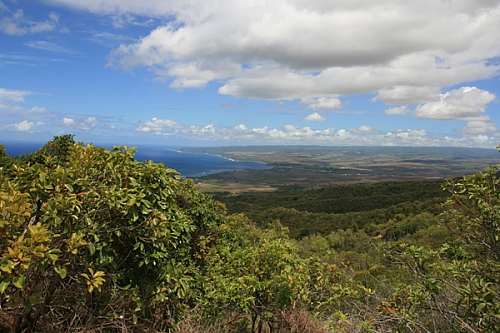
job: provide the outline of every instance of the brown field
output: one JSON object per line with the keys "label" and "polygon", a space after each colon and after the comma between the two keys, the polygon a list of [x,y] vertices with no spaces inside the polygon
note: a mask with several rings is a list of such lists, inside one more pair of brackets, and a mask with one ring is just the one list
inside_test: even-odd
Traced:
{"label": "brown field", "polygon": [[196,188],[202,191],[211,193],[220,192],[226,192],[236,194],[247,192],[274,192],[277,188],[266,186],[253,185],[249,184],[231,183],[202,183],[200,182],[195,184]]}

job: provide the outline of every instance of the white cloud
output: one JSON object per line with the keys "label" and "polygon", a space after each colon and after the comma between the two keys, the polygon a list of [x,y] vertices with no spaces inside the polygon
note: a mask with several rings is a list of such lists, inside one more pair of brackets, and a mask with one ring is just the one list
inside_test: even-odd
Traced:
{"label": "white cloud", "polygon": [[137,127],[136,130],[142,132],[160,132],[165,128],[178,128],[182,127],[182,126],[171,120],[167,119],[159,119],[155,117],[152,119]]}
{"label": "white cloud", "polygon": [[363,93],[378,93],[374,99],[392,104],[416,104],[435,100],[441,88],[495,75],[499,68],[488,64],[488,59],[500,56],[500,7],[498,2],[456,1],[356,1],[351,4],[335,1],[324,4],[294,0],[279,0],[261,3],[223,0],[217,6],[198,0],[176,2],[103,0],[99,1],[53,0],[56,2],[90,10],[96,13],[117,15],[132,14],[175,17],[172,21],[156,29],[136,43],[123,44],[110,54],[109,65],[129,70],[139,67],[146,67],[175,89],[201,88],[211,81],[223,82],[219,93],[240,97],[286,100],[308,98],[335,98],[341,95]]}
{"label": "white cloud", "polygon": [[8,116],[18,116],[18,118],[30,117],[33,118],[40,118],[42,113],[47,113],[47,108],[38,106],[28,107],[23,106],[22,103],[24,103],[27,96],[39,94],[33,91],[25,90],[19,90],[0,88],[0,110],[5,110],[5,113],[3,115],[4,119]]}
{"label": "white cloud", "polygon": [[466,121],[485,120],[490,118],[484,115],[484,113],[488,104],[495,100],[496,96],[488,91],[479,89],[475,87],[462,87],[441,95],[440,100],[435,102],[426,103],[417,107],[413,113],[415,117],[420,118],[443,120],[453,120]]}
{"label": "white cloud", "polygon": [[93,129],[100,124],[99,120],[95,117],[88,117],[86,118],[78,124],[78,128],[82,130],[88,131]]}
{"label": "white cloud", "polygon": [[7,14],[0,18],[0,31],[8,35],[16,36],[15,35],[35,34],[54,30],[57,26],[59,18],[56,14],[53,13],[49,14],[49,18],[44,21],[33,21],[26,18],[22,10],[13,11],[9,10],[3,3],[2,12]]}
{"label": "white cloud", "polygon": [[25,120],[18,124],[15,124],[14,126],[15,130],[20,131],[27,131],[31,129],[35,124],[33,122],[29,122],[26,120]]}
{"label": "white cloud", "polygon": [[398,129],[395,134],[396,136],[408,138],[409,137],[423,137],[427,136],[427,131],[425,130],[412,130],[408,129],[404,130],[402,129]]}
{"label": "white cloud", "polygon": [[0,88],[0,102],[7,101],[20,102],[24,102],[24,97],[30,95],[35,94],[34,92],[25,90],[16,90]]}
{"label": "white cloud", "polygon": [[466,135],[467,136],[473,136],[482,135],[490,133],[493,133],[500,134],[500,131],[492,121],[488,120],[478,120],[474,121],[470,121],[466,123],[465,127],[461,130],[462,134]]}
{"label": "white cloud", "polygon": [[75,120],[71,118],[67,118],[65,117],[62,122],[64,126],[73,126],[75,124]]}
{"label": "white cloud", "polygon": [[40,113],[46,112],[48,110],[44,107],[35,106],[30,109],[31,112]]}
{"label": "white cloud", "polygon": [[61,46],[57,44],[45,41],[32,41],[25,43],[25,45],[32,48],[41,50],[45,51],[63,53],[73,54],[78,53],[68,48]]}
{"label": "white cloud", "polygon": [[428,134],[426,130],[421,130],[399,129],[397,130],[386,133],[383,137],[379,138],[379,141],[386,144],[396,146],[405,146],[409,145],[414,146],[438,146],[442,145],[443,140],[428,138]]}
{"label": "white cloud", "polygon": [[415,118],[438,120],[448,120],[461,121],[466,123],[464,128],[460,130],[462,134],[468,136],[489,133],[498,133],[498,129],[489,116],[485,114],[488,104],[495,100],[496,96],[488,91],[480,89],[476,87],[462,87],[439,95],[438,100],[421,104],[415,108],[412,112],[407,105],[386,109],[385,113],[389,115],[405,115],[411,112]]}
{"label": "white cloud", "polygon": [[42,122],[36,122],[38,123],[31,122],[27,120],[24,120],[19,123],[6,126],[8,127],[6,128],[11,128],[16,131],[22,132],[26,132],[30,131],[33,127],[37,126],[41,126],[45,124]]}
{"label": "white cloud", "polygon": [[338,109],[342,107],[342,104],[340,100],[336,98],[328,98],[322,97],[317,99],[311,98],[303,98],[300,103],[301,104],[309,104],[308,109],[313,110],[327,110]]}
{"label": "white cloud", "polygon": [[67,117],[62,118],[62,125],[68,127],[74,127],[80,130],[87,131],[93,130],[96,127],[100,124],[100,122],[97,118],[93,116],[88,116],[90,117],[76,119]]}
{"label": "white cloud", "polygon": [[348,131],[356,134],[381,134],[381,132],[370,126],[364,125],[361,126],[357,128],[352,128]]}
{"label": "white cloud", "polygon": [[479,134],[474,136],[467,136],[458,138],[450,137],[446,136],[444,142],[447,145],[457,146],[464,147],[481,147],[492,148],[498,146],[498,137],[483,135],[485,134]]}
{"label": "white cloud", "polygon": [[198,140],[232,144],[236,143],[255,144],[314,144],[337,145],[403,146],[453,146],[494,148],[500,138],[500,132],[493,128],[490,137],[478,131],[474,132],[473,125],[480,126],[482,125],[471,123],[467,128],[468,132],[462,131],[465,136],[445,137],[440,137],[435,133],[430,133],[424,129],[396,129],[392,131],[382,131],[367,125],[347,129],[341,128],[337,130],[333,128],[319,129],[314,129],[308,126],[303,127],[291,124],[287,124],[281,128],[263,127],[250,127],[244,124],[240,124],[232,127],[218,127],[212,124],[203,126],[179,124],[171,120],[153,118],[148,122],[149,126],[140,126],[134,129],[142,134],[181,139]]}
{"label": "white cloud", "polygon": [[409,113],[410,111],[406,105],[401,106],[387,109],[384,112],[389,115],[405,115]]}
{"label": "white cloud", "polygon": [[435,86],[424,86],[420,87],[416,86],[396,86],[394,87],[386,88],[379,90],[377,96],[372,99],[372,101],[382,101],[388,104],[417,104],[425,102],[434,101],[439,100],[439,96],[440,88]]}
{"label": "white cloud", "polygon": [[323,122],[327,119],[316,112],[314,112],[303,119],[303,120],[308,121],[319,121]]}
{"label": "white cloud", "polygon": [[[115,37],[114,45],[121,44],[109,54],[108,66],[129,71],[147,69],[173,89],[203,88],[210,82],[219,87],[218,93],[240,98],[276,100],[281,104],[293,100],[304,104],[313,113],[303,120],[323,117],[317,112],[342,108],[341,96],[364,94],[373,101],[391,105],[384,113],[392,115],[411,115],[420,119],[459,121],[465,123],[461,133],[471,142],[487,142],[499,132],[486,111],[496,96],[485,90],[465,87],[446,92],[451,87],[456,87],[472,81],[496,77],[500,72],[498,60],[500,56],[500,3],[496,0],[406,0],[355,0],[351,1],[293,0],[256,1],[220,0],[216,4],[201,0],[166,1],[162,0],[47,0],[51,2],[106,15],[117,26],[149,24],[144,16],[162,23],[138,40],[124,39],[121,35],[101,37],[101,41]],[[281,128],[250,128],[244,127],[218,128],[213,125],[201,126],[180,125],[171,120],[154,118],[134,128],[139,131],[164,135],[190,135],[217,138],[267,138],[262,140],[294,140],[315,137],[321,142],[331,143],[349,137],[358,143],[377,138],[381,144],[411,144],[412,138],[419,144],[435,145],[431,134],[421,130],[395,130],[383,135],[368,126],[324,132],[308,128],[285,127]],[[26,29],[27,25],[11,19],[14,29]],[[452,145],[466,142],[454,138]],[[48,17],[48,21],[57,24],[57,19]],[[478,136],[488,134],[488,139]]]}

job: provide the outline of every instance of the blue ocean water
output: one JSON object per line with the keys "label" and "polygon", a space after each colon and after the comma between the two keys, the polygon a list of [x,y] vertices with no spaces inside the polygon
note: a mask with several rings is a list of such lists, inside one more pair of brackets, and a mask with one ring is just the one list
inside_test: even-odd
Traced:
{"label": "blue ocean water", "polygon": [[270,169],[273,167],[260,162],[251,162],[235,161],[221,156],[209,154],[184,152],[171,148],[149,147],[138,147],[135,157],[138,161],[151,160],[157,163],[164,163],[165,166],[176,170],[180,173],[182,177],[198,177],[226,171],[245,170],[259,170]]}
{"label": "blue ocean water", "polygon": [[[156,163],[162,163],[167,167],[177,170],[181,175],[181,177],[198,177],[226,171],[245,170],[260,170],[273,168],[271,166],[258,162],[249,162],[235,161],[216,155],[197,153],[182,152],[174,147],[146,146],[137,146],[135,158],[140,161],[151,160]],[[10,156],[14,156],[33,152],[42,147],[45,143],[35,143],[13,142],[2,141],[6,149],[6,151]],[[105,145],[97,145],[103,147]]]}

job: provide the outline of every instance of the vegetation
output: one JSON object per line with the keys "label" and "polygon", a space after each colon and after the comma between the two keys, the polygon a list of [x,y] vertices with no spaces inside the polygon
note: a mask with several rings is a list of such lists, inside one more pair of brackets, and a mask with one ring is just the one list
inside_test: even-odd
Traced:
{"label": "vegetation", "polygon": [[72,134],[55,138],[37,152],[19,157],[10,157],[0,148],[0,332],[276,332],[500,332],[500,220],[499,171],[496,165],[482,172],[441,183],[427,181],[356,185],[238,196],[226,195],[214,198],[197,190],[190,179],[181,179],[177,172],[161,164],[136,161],[133,148],[115,147],[111,150],[74,142]]}

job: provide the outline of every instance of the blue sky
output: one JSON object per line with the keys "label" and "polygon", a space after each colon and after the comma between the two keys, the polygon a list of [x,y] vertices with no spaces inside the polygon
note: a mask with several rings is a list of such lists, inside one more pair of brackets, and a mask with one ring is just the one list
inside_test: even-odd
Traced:
{"label": "blue sky", "polygon": [[77,141],[114,144],[217,145],[289,144],[352,145],[457,146],[494,148],[500,144],[500,3],[496,0],[254,0],[147,0],[24,0],[0,0],[0,142],[15,140],[47,142],[55,135],[72,133]]}

